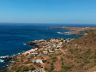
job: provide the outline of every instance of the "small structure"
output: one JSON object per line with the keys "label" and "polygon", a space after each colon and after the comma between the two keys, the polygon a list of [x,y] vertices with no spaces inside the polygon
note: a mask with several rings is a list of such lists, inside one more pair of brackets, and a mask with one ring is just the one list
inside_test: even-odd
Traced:
{"label": "small structure", "polygon": [[35,59],[37,60],[32,60],[33,63],[38,63],[43,64],[43,61],[40,59]]}
{"label": "small structure", "polygon": [[48,53],[48,51],[43,51],[43,54],[47,55]]}
{"label": "small structure", "polygon": [[39,54],[36,52],[32,52],[34,53],[30,53],[35,56]]}
{"label": "small structure", "polygon": [[49,53],[53,53],[55,52],[50,49],[49,50]]}

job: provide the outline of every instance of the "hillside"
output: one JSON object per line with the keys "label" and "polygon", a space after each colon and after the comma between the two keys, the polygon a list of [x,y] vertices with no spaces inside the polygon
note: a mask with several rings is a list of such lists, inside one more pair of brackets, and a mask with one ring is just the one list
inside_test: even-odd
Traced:
{"label": "hillside", "polygon": [[[72,67],[69,69],[68,68],[68,72],[85,72],[89,71],[90,72],[89,70],[94,67],[96,66],[96,34],[92,32],[88,32],[88,35],[81,37],[80,39],[74,40],[64,45],[62,49],[66,50],[66,52],[64,56],[63,56],[65,64],[66,63],[70,66]],[[94,72],[93,70],[92,72]]]}

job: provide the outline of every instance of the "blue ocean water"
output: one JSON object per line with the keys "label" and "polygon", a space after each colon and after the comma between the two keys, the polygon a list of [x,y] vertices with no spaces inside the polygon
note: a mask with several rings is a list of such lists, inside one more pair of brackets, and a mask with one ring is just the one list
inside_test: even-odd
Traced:
{"label": "blue ocean water", "polygon": [[[0,24],[0,56],[11,55],[17,54],[17,53],[31,49],[31,47],[27,45],[25,45],[25,43],[33,40],[45,39],[54,38],[75,38],[79,36],[75,35],[65,35],[59,34],[56,32],[64,32],[67,30],[61,29],[56,29],[51,27],[62,26],[64,25],[61,25],[57,24],[59,25],[45,24]],[[0,66],[3,66],[4,64],[5,63],[0,63]]]}

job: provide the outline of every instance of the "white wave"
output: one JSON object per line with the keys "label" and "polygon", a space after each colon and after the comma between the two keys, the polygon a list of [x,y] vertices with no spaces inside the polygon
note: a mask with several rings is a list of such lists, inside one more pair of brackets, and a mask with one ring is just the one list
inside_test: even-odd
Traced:
{"label": "white wave", "polygon": [[65,33],[59,32],[56,33],[60,34],[64,34]]}
{"label": "white wave", "polygon": [[28,45],[25,43],[23,43],[23,45]]}
{"label": "white wave", "polygon": [[0,58],[0,63],[3,63],[5,61],[1,59]]}
{"label": "white wave", "polygon": [[6,56],[0,56],[0,58],[4,58],[9,57],[8,55]]}

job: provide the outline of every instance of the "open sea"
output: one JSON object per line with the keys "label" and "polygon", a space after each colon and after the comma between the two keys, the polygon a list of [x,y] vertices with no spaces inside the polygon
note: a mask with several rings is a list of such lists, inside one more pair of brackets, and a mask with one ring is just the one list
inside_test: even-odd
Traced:
{"label": "open sea", "polygon": [[[62,26],[60,27],[64,26],[68,26],[70,25],[65,24],[67,25],[59,24],[55,25],[57,24],[18,24],[20,23],[16,24],[12,24],[11,22],[11,24],[7,23],[9,24],[5,23],[3,24],[2,22],[0,25],[0,56],[12,55],[17,54],[24,51],[31,49],[31,47],[25,44],[28,42],[34,40],[44,39],[55,38],[78,38],[78,36],[76,35],[69,35],[59,34],[56,32],[64,32],[68,30],[53,28],[55,27]],[[4,63],[0,62],[0,67],[4,66],[6,63]],[[85,26],[83,25],[74,25],[77,26]],[[72,25],[71,26],[75,26],[73,25]]]}

